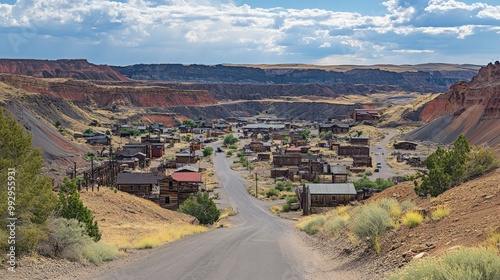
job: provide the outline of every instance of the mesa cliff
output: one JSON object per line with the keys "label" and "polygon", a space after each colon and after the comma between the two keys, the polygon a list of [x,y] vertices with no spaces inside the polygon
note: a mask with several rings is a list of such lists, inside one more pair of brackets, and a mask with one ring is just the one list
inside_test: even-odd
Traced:
{"label": "mesa cliff", "polygon": [[0,59],[0,73],[30,76],[41,78],[70,78],[80,80],[96,80],[119,81],[127,81],[128,79],[107,65],[97,65],[89,63],[86,59],[71,59],[49,60],[23,59]]}

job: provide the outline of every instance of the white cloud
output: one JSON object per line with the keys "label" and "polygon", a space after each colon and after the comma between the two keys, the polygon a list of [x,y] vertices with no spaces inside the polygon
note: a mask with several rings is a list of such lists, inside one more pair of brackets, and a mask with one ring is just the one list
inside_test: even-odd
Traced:
{"label": "white cloud", "polygon": [[432,53],[435,51],[431,50],[419,50],[405,49],[402,49],[398,50],[394,50],[391,52],[400,53],[408,53],[412,54],[419,53]]}
{"label": "white cloud", "polygon": [[[0,4],[0,34],[14,34],[22,39],[20,43],[39,37],[49,43],[64,42],[70,53],[72,43],[77,42],[82,49],[87,41],[90,46],[110,48],[110,53],[114,55],[113,49],[124,48],[123,52],[134,53],[147,48],[152,60],[155,56],[179,58],[179,52],[185,52],[187,57],[199,53],[214,60],[226,61],[226,57],[243,59],[251,55],[261,62],[273,55],[279,55],[281,59],[290,59],[294,61],[328,61],[333,58],[358,56],[359,61],[373,61],[384,58],[390,60],[390,56],[395,54],[408,56],[430,52],[439,53],[433,49],[441,47],[444,40],[456,38],[466,41],[471,37],[487,32],[497,35],[500,19],[500,7],[482,3],[468,4],[453,0],[388,0],[381,3],[388,10],[385,15],[371,16],[353,12],[342,12],[317,9],[254,8],[247,5],[236,6],[232,0],[176,0],[152,2],[137,0],[125,2],[90,0],[75,1],[65,0],[18,0],[15,5]],[[411,43],[415,47],[408,47],[408,40],[419,36],[425,36],[425,45],[417,41]],[[31,50],[27,43],[17,44],[14,53],[22,52],[23,48]]]}
{"label": "white cloud", "polygon": [[425,8],[425,11],[430,12],[444,12],[452,10],[466,10],[470,11],[478,9],[482,9],[489,5],[487,5],[482,3],[474,3],[470,5],[467,4],[463,2],[452,0],[430,0],[428,4],[429,4],[427,8]]}

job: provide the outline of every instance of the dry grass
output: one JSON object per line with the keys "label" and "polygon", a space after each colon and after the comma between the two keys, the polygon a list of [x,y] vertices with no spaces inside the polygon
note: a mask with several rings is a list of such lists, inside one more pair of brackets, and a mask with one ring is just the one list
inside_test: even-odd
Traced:
{"label": "dry grass", "polygon": [[202,232],[208,230],[206,227],[192,224],[194,217],[162,208],[152,202],[120,191],[114,192],[106,188],[101,188],[99,192],[82,192],[81,195],[82,200],[87,207],[92,210],[102,233],[102,240],[107,243],[124,249],[131,248],[139,249],[156,247],[191,234]]}
{"label": "dry grass", "polygon": [[402,224],[408,226],[409,228],[413,228],[419,225],[423,222],[423,215],[418,212],[414,211],[410,211],[406,213],[403,216],[401,220]]}
{"label": "dry grass", "polygon": [[442,219],[445,217],[449,216],[451,212],[451,208],[445,205],[440,205],[431,211],[431,218],[433,221],[437,221]]}
{"label": "dry grass", "polygon": [[165,224],[161,225],[151,224],[146,225],[134,224],[125,224],[107,229],[119,233],[123,233],[127,232],[127,235],[119,234],[107,237],[107,242],[121,249],[147,249],[160,246],[179,239],[186,236],[207,231],[207,228],[203,226],[186,224]]}

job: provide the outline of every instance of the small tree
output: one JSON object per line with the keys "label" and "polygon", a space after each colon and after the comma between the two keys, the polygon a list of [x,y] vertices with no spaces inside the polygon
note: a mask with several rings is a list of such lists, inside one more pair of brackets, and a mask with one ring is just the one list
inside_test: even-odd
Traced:
{"label": "small tree", "polygon": [[197,126],[195,121],[191,120],[184,120],[182,124],[187,127],[189,127],[193,128]]}
{"label": "small tree", "polygon": [[238,142],[238,138],[236,138],[233,134],[229,134],[224,138],[223,145],[226,147],[231,146],[229,145],[236,144]]}
{"label": "small tree", "polygon": [[82,133],[87,134],[93,134],[93,129],[89,128],[87,129]]}
{"label": "small tree", "polygon": [[219,218],[220,214],[220,210],[216,206],[212,199],[208,197],[208,193],[203,193],[199,191],[196,197],[192,194],[190,196],[184,203],[180,205],[179,210],[180,212],[191,215],[197,218],[201,224],[212,224],[216,222]]}
{"label": "small tree", "polygon": [[211,147],[205,147],[203,150],[203,154],[205,157],[210,156],[213,152],[213,148]]}
{"label": "small tree", "polygon": [[76,181],[64,177],[64,181],[59,193],[59,202],[57,210],[57,216],[68,219],[75,219],[84,225],[86,234],[94,239],[95,242],[99,241],[101,237],[101,234],[98,227],[97,221],[95,221],[91,210],[84,206],[77,189]]}
{"label": "small tree", "polygon": [[471,149],[466,138],[461,134],[454,142],[453,147],[447,150],[445,150],[439,147],[435,152],[429,155],[424,162],[429,171],[427,175],[421,175],[422,181],[419,185],[416,179],[414,182],[416,193],[421,196],[425,196],[429,194],[434,197],[467,180],[466,175],[466,163],[469,158],[471,153]]}

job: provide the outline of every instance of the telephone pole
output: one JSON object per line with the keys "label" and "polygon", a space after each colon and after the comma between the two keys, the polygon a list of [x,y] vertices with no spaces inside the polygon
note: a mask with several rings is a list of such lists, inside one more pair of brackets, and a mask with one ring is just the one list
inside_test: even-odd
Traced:
{"label": "telephone pole", "polygon": [[256,194],[255,192],[255,197],[258,198],[258,181],[257,172],[255,172],[255,186],[256,190],[255,188]]}

